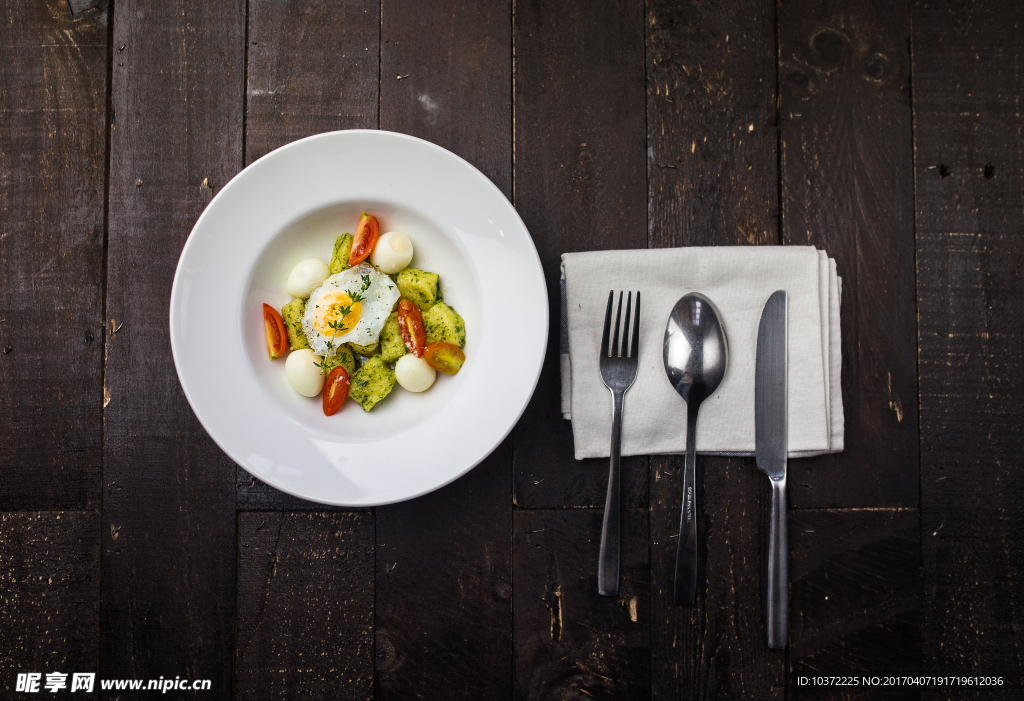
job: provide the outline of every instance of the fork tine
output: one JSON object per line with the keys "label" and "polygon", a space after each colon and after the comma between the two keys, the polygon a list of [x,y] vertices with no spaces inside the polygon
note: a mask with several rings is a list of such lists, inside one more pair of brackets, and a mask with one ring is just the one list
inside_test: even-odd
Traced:
{"label": "fork tine", "polygon": [[619,341],[620,325],[622,313],[622,308],[623,294],[620,290],[620,295],[616,315],[614,336],[612,344],[611,353],[612,357],[619,357]]}
{"label": "fork tine", "polygon": [[633,329],[632,340],[629,357],[633,358],[637,357],[637,352],[639,335],[640,319],[640,292],[638,289],[637,294],[634,325]]}
{"label": "fork tine", "polygon": [[630,357],[628,353],[628,345],[630,333],[630,323],[632,303],[632,292],[630,291],[627,298],[625,319],[623,325],[623,330],[622,345],[620,357]]}
{"label": "fork tine", "polygon": [[609,338],[613,297],[614,292],[610,291],[607,305],[602,338],[600,356],[603,358],[608,356]]}

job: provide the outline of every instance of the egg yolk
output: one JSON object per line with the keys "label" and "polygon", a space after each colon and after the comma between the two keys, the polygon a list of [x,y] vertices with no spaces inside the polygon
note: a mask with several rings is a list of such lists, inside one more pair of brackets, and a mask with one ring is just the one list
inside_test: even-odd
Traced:
{"label": "egg yolk", "polygon": [[323,335],[332,337],[343,335],[354,329],[360,318],[362,307],[362,302],[358,301],[353,302],[349,294],[345,292],[325,295],[319,300],[319,306],[323,307],[326,303],[326,309],[320,313],[319,323],[315,325]]}

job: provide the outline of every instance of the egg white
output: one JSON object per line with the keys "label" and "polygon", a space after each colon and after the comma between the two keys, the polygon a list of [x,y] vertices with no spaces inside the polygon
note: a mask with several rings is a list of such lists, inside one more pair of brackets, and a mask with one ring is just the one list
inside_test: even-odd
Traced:
{"label": "egg white", "polygon": [[[322,285],[312,292],[307,303],[302,325],[307,339],[314,352],[320,355],[334,355],[342,343],[353,343],[360,345],[370,345],[376,342],[385,323],[400,295],[397,285],[388,277],[366,262],[327,278]],[[351,296],[360,294],[362,307],[359,319],[352,329],[343,334],[332,334],[323,321],[330,305],[325,299],[325,295],[346,292]]]}

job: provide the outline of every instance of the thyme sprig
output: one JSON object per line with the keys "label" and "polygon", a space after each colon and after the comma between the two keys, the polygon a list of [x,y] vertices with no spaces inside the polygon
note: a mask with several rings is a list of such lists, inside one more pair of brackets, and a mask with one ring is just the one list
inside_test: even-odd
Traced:
{"label": "thyme sprig", "polygon": [[[371,284],[371,280],[369,275],[361,275],[362,288],[354,295],[350,295],[351,304],[340,306],[337,311],[340,318],[327,322],[332,331],[332,335],[326,345],[328,353],[333,349],[335,340],[338,334],[349,331],[344,324],[344,317],[351,313],[352,307],[355,303],[360,302],[364,300],[363,294],[367,291]],[[321,369],[322,374],[326,374],[335,366],[328,361],[329,355],[325,355],[315,365]]]}

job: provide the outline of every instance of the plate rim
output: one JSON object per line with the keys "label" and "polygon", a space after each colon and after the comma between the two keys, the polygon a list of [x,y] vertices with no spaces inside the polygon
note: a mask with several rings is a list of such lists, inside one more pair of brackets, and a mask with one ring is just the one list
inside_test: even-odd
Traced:
{"label": "plate rim", "polygon": [[[193,414],[209,437],[234,463],[252,476],[288,495],[314,503],[353,508],[365,508],[400,503],[415,499],[438,490],[464,476],[483,462],[506,440],[527,410],[538,385],[544,366],[550,334],[550,299],[542,262],[532,235],[513,204],[490,178],[462,156],[428,140],[404,133],[377,129],[342,129],[310,135],[290,142],[270,151],[238,171],[207,204],[193,225],[179,255],[172,281],[168,318],[171,353],[178,382]],[[382,137],[412,142],[439,153],[442,157],[453,158],[473,173],[500,198],[527,235],[530,261],[535,265],[543,283],[540,287],[543,300],[543,352],[529,383],[530,389],[521,407],[516,411],[514,420],[500,432],[500,436],[473,462],[444,480],[432,486],[399,498],[355,503],[316,498],[301,494],[275,482],[274,478],[254,474],[243,460],[221,442],[196,409],[194,400],[182,376],[182,371],[178,356],[174,317],[180,302],[181,289],[178,278],[182,273],[182,263],[194,241],[194,235],[218,199],[228,192],[238,187],[239,176],[271,156],[311,141],[335,138],[342,135]]]}

